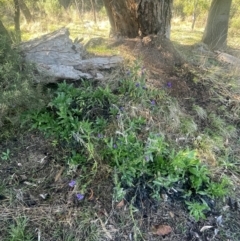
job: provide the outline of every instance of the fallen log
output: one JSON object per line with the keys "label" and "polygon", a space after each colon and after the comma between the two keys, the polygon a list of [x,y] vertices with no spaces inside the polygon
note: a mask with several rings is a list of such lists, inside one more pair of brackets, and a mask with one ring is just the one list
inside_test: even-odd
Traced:
{"label": "fallen log", "polygon": [[100,71],[116,67],[123,61],[123,58],[119,56],[97,57],[96,58],[84,59],[86,55],[86,51],[84,47],[81,43],[73,43],[69,36],[69,32],[67,28],[63,28],[56,31],[45,35],[39,38],[28,41],[20,44],[21,53],[26,61],[30,62],[35,64],[38,71],[42,74],[52,78],[45,78],[49,82],[54,82],[57,80],[66,79],[77,80],[82,78],[91,79],[104,79],[104,74]]}
{"label": "fallen log", "polygon": [[236,67],[240,68],[240,59],[236,57],[229,54],[218,51],[215,52],[219,55],[217,55],[217,59],[222,62],[229,64]]}

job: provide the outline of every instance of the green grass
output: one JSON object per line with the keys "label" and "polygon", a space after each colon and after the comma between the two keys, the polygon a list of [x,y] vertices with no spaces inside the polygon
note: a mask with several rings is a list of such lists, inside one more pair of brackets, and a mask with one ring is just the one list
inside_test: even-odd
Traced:
{"label": "green grass", "polygon": [[20,218],[16,218],[15,223],[10,225],[9,230],[9,235],[7,240],[10,241],[31,241],[33,240],[33,236],[28,230],[27,232],[28,219],[25,217],[18,217]]}
{"label": "green grass", "polygon": [[33,82],[33,74],[34,68],[29,64],[23,64],[21,57],[16,50],[13,50],[8,40],[4,38],[1,38],[0,43],[0,64],[1,62],[0,71],[0,85],[1,89],[0,102],[0,125],[3,131],[1,131],[0,138],[7,137],[13,134],[16,128],[21,122],[21,115],[26,111],[32,108],[36,110],[42,103],[44,106],[44,99],[41,92],[41,84],[37,88]]}

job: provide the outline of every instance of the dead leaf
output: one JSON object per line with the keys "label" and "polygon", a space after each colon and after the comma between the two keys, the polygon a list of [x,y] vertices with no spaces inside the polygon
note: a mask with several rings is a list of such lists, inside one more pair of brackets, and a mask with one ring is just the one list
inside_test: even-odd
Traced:
{"label": "dead leaf", "polygon": [[119,208],[123,207],[125,203],[124,204],[124,200],[122,200],[115,206],[118,208]]}
{"label": "dead leaf", "polygon": [[219,230],[218,229],[214,229],[214,236],[216,236],[218,234]]}
{"label": "dead leaf", "polygon": [[93,198],[94,194],[92,189],[90,187],[90,195],[88,199],[89,200],[93,200]]}
{"label": "dead leaf", "polygon": [[20,175],[21,181],[23,181],[27,180],[27,176],[25,175]]}
{"label": "dead leaf", "polygon": [[203,226],[200,230],[200,232],[202,232],[213,227],[214,226]]}
{"label": "dead leaf", "polygon": [[161,194],[161,196],[165,203],[168,199],[168,195],[166,194]]}
{"label": "dead leaf", "polygon": [[33,183],[26,181],[23,182],[23,183],[29,186],[37,187],[37,185]]}
{"label": "dead leaf", "polygon": [[55,177],[54,181],[57,182],[61,176],[61,175],[63,172],[65,168],[66,167],[61,167],[60,171],[59,171]]}
{"label": "dead leaf", "polygon": [[111,232],[115,233],[113,232],[118,232],[119,230],[120,229],[116,229],[113,225],[108,225],[108,226],[111,231]]}
{"label": "dead leaf", "polygon": [[200,238],[200,237],[197,232],[195,232],[191,230],[190,231],[190,235],[191,233],[192,237],[194,237],[198,239]]}
{"label": "dead leaf", "polygon": [[173,217],[174,219],[174,215],[175,216],[173,212],[170,211],[169,213],[172,219]]}
{"label": "dead leaf", "polygon": [[218,216],[220,217],[216,217],[216,221],[219,226],[223,226],[222,223],[223,222],[222,215]]}
{"label": "dead leaf", "polygon": [[229,205],[224,205],[226,206],[223,206],[222,210],[223,208],[223,211],[227,211],[230,207]]}
{"label": "dead leaf", "polygon": [[225,148],[226,147],[229,145],[229,141],[228,138],[227,138],[224,144]]}
{"label": "dead leaf", "polygon": [[152,232],[154,234],[161,235],[161,236],[169,234],[171,231],[172,233],[172,228],[168,225],[155,225]]}
{"label": "dead leaf", "polygon": [[47,198],[48,194],[49,193],[44,193],[46,194],[40,194],[39,196],[43,199],[45,200]]}

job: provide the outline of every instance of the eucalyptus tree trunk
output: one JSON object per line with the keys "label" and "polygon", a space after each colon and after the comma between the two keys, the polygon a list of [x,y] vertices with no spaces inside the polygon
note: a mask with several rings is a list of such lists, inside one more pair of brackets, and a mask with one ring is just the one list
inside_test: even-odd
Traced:
{"label": "eucalyptus tree trunk", "polygon": [[18,0],[19,6],[21,11],[25,18],[27,22],[28,23],[32,22],[33,18],[29,9],[23,0]]}
{"label": "eucalyptus tree trunk", "polygon": [[93,16],[94,16],[94,20],[95,24],[97,23],[96,12],[95,3],[96,5],[95,1],[91,0],[90,0],[92,8]]}
{"label": "eucalyptus tree trunk", "polygon": [[198,0],[194,0],[194,5],[193,16],[191,29],[193,30],[194,28],[198,13],[197,14],[198,2],[199,4]]}
{"label": "eucalyptus tree trunk", "polygon": [[69,7],[71,3],[71,0],[58,0],[59,4],[64,7],[64,8],[66,11]]}
{"label": "eucalyptus tree trunk", "polygon": [[173,0],[115,0],[103,0],[109,19],[111,26],[111,30],[112,34],[132,38],[139,36],[143,37],[152,34],[157,34],[161,36],[169,37],[170,33],[170,27],[172,3]]}
{"label": "eucalyptus tree trunk", "polygon": [[[160,73],[161,69],[166,72],[169,71],[169,72],[173,71],[176,66],[181,66],[183,62],[181,57],[174,47],[170,40],[170,26],[172,14],[171,12],[173,0],[103,0],[109,19],[111,27],[111,32],[113,36],[121,37],[134,38],[129,41],[126,39],[129,44],[129,51],[134,50],[132,53],[136,56],[141,58],[147,68]],[[136,37],[140,36],[140,38]]]}
{"label": "eucalyptus tree trunk", "polygon": [[232,0],[212,0],[211,6],[209,11],[207,23],[205,29],[202,40],[202,42],[206,44],[212,49],[218,49],[226,47],[227,42],[228,28],[229,21],[230,11]]}
{"label": "eucalyptus tree trunk", "polygon": [[20,8],[18,0],[14,0],[14,21],[16,36],[16,41],[19,42],[21,41],[21,37],[20,24]]}

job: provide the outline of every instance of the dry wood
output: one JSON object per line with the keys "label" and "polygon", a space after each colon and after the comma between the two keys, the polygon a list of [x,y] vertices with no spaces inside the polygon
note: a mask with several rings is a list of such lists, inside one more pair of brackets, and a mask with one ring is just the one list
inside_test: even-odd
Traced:
{"label": "dry wood", "polygon": [[229,54],[220,52],[221,51],[216,51],[217,55],[218,54],[217,58],[219,61],[227,63],[237,67],[240,67],[240,59],[236,57]]}
{"label": "dry wood", "polygon": [[39,38],[35,39],[25,42],[20,45],[21,50],[26,61],[30,62],[35,63],[37,68],[39,72],[53,78],[46,78],[45,80],[49,82],[54,81],[60,79],[68,79],[77,80],[81,78],[92,79],[103,79],[103,75],[99,70],[109,69],[115,67],[124,60],[120,56],[105,57],[101,57],[82,60],[86,54],[84,46],[80,43],[73,43],[69,36],[69,32],[67,28],[63,28],[56,31],[45,35]]}

